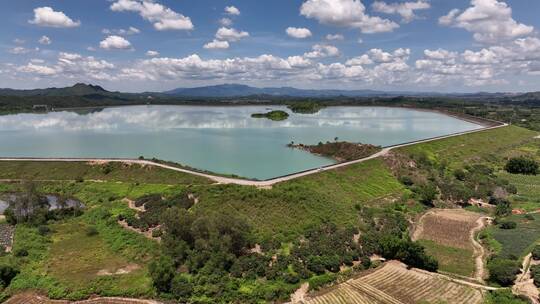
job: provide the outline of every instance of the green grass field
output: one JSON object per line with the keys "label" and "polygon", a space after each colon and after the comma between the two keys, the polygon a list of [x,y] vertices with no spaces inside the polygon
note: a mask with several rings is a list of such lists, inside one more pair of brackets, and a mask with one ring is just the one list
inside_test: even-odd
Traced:
{"label": "green grass field", "polygon": [[391,196],[400,196],[404,190],[402,186],[390,172],[381,160],[373,160],[337,170],[324,172],[276,185],[271,190],[262,190],[251,187],[229,185],[192,187],[200,201],[193,209],[197,212],[232,212],[245,218],[252,226],[259,236],[263,238],[270,238],[278,234],[284,241],[297,236],[308,228],[319,224],[325,221],[330,221],[340,225],[346,225],[354,223],[359,215],[354,205],[370,205],[382,207],[386,204],[384,198]]}
{"label": "green grass field", "polygon": [[399,151],[412,154],[417,153],[426,153],[429,158],[436,161],[446,161],[452,167],[461,167],[467,163],[474,163],[480,161],[487,161],[501,164],[502,157],[507,155],[513,151],[530,143],[535,140],[534,137],[539,133],[514,126],[508,126],[469,134],[405,147],[397,150]]}
{"label": "green grass field", "polygon": [[540,240],[540,214],[535,214],[533,215],[534,220],[530,220],[524,215],[513,215],[506,218],[517,223],[517,228],[513,229],[501,229],[496,226],[492,226],[488,228],[487,232],[496,243],[495,245],[497,253],[502,257],[513,257],[520,258],[529,253],[535,243]]}
{"label": "green grass field", "polygon": [[470,250],[446,246],[442,245],[430,240],[422,240],[418,241],[425,247],[427,253],[435,257],[439,263],[439,270],[445,272],[451,273],[463,276],[471,277],[474,273],[475,267],[474,263],[473,252]]}
{"label": "green grass field", "polygon": [[0,179],[53,180],[93,180],[148,183],[175,184],[208,184],[212,182],[207,179],[193,175],[157,167],[136,165],[125,165],[118,163],[111,163],[107,165],[94,165],[84,162],[41,162],[19,161],[0,161]]}

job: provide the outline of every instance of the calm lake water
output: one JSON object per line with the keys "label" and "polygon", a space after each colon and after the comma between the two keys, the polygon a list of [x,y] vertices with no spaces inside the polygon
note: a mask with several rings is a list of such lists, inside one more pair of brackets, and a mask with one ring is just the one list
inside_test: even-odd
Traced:
{"label": "calm lake water", "polygon": [[[373,107],[332,107],[324,109],[316,114],[295,114],[281,106],[240,106],[236,107],[184,106],[132,106],[107,108],[100,111],[82,115],[72,112],[55,112],[44,114],[21,114],[0,116],[0,157],[41,157],[136,158],[141,156],[173,161],[192,167],[216,172],[260,179],[265,179],[331,164],[333,160],[286,147],[289,142],[310,144],[331,141],[336,137],[344,141],[367,143],[385,146],[480,128],[481,126],[437,113],[395,108]],[[289,119],[279,122],[249,117],[254,113],[280,109],[290,113]]]}

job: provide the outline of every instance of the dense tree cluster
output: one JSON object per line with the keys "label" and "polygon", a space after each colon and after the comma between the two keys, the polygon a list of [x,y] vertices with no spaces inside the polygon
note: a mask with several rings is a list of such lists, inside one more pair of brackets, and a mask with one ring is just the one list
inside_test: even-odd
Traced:
{"label": "dense tree cluster", "polygon": [[466,205],[471,198],[486,198],[497,197],[498,193],[509,194],[513,194],[517,192],[516,188],[505,180],[497,176],[491,167],[481,164],[468,165],[461,168],[451,170],[445,161],[437,162],[429,157],[425,152],[417,152],[410,155],[399,155],[407,161],[414,162],[415,166],[402,166],[398,168],[396,173],[400,182],[410,189],[414,193],[417,200],[428,207],[433,207],[438,200],[448,202]]}
{"label": "dense tree cluster", "polygon": [[[149,270],[155,286],[160,293],[182,301],[203,297],[227,302],[242,300],[248,302],[263,299],[269,301],[286,299],[299,285],[300,281],[309,281],[312,288],[326,284],[335,279],[335,275],[345,266],[363,269],[371,266],[369,255],[375,253],[380,254],[389,259],[398,259],[412,266],[432,270],[437,270],[437,262],[425,254],[423,247],[408,238],[407,229],[408,224],[401,212],[387,211],[372,216],[360,215],[372,221],[366,225],[368,232],[361,232],[355,227],[343,228],[329,222],[307,230],[304,235],[289,243],[264,242],[259,245],[255,245],[255,237],[250,227],[243,219],[231,214],[200,214],[190,209],[189,196],[182,195],[171,198],[164,198],[159,195],[144,196],[134,202],[137,207],[144,206],[145,212],[139,212],[134,223],[151,226],[160,225],[163,254],[151,263]],[[252,291],[248,294],[242,293],[240,287],[244,284],[251,284]]]}
{"label": "dense tree cluster", "polygon": [[495,257],[488,261],[487,265],[489,272],[490,277],[489,278],[490,280],[499,284],[502,286],[511,286],[515,280],[515,276],[520,272],[520,266],[518,261],[512,260]]}
{"label": "dense tree cluster", "polygon": [[510,173],[514,174],[518,174],[535,175],[538,173],[538,169],[539,165],[535,160],[529,158],[523,157],[516,157],[508,160],[505,166],[505,170]]}
{"label": "dense tree cluster", "polygon": [[194,203],[193,199],[190,198],[188,193],[181,193],[179,194],[165,199],[161,194],[150,194],[137,199],[134,203],[135,207],[144,208],[145,212],[141,212],[136,216],[132,214],[122,214],[119,216],[119,220],[126,220],[129,226],[145,231],[159,225],[161,221],[160,217],[168,208],[175,207],[186,210],[190,208]]}
{"label": "dense tree cluster", "polygon": [[401,213],[387,211],[382,217],[372,218],[372,222],[368,224],[369,230],[361,236],[361,244],[367,254],[371,254],[375,253],[380,254],[387,259],[396,259],[401,261],[410,266],[424,269],[435,272],[438,268],[438,262],[432,257],[426,254],[423,246],[415,242],[411,241],[407,233],[407,222]]}

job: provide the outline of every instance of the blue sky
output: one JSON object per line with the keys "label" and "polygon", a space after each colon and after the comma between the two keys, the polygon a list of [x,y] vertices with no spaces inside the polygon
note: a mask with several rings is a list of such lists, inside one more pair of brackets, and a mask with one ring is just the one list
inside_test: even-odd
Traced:
{"label": "blue sky", "polygon": [[108,89],[134,92],[150,90],[157,91],[173,88],[225,83],[242,83],[257,86],[293,86],[303,88],[330,88],[431,91],[540,91],[540,40],[538,35],[540,2],[535,0],[411,0],[407,1],[327,0],[275,0],[197,1],[175,0],[12,1],[3,0],[4,4],[0,13],[0,87],[28,88],[71,85],[76,82],[99,84]]}

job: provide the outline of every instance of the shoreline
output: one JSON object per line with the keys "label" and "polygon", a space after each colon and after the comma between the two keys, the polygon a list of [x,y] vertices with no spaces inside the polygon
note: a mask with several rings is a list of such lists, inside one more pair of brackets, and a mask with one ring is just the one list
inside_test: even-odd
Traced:
{"label": "shoreline", "polygon": [[193,170],[182,168],[148,160],[133,159],[125,158],[54,158],[10,157],[0,157],[0,161],[22,161],[45,162],[90,162],[94,161],[103,162],[115,162],[137,164],[154,166],[198,176],[203,177],[220,184],[234,184],[248,186],[254,186],[262,188],[270,187],[276,184],[305,176],[336,169],[363,162],[383,156],[389,153],[391,150],[412,145],[444,139],[474,133],[481,132],[489,130],[508,126],[508,124],[499,122],[498,125],[461,132],[420,140],[404,143],[383,147],[382,150],[367,157],[355,160],[333,164],[317,168],[310,169],[264,180],[254,180],[222,176],[212,173],[204,173]]}

